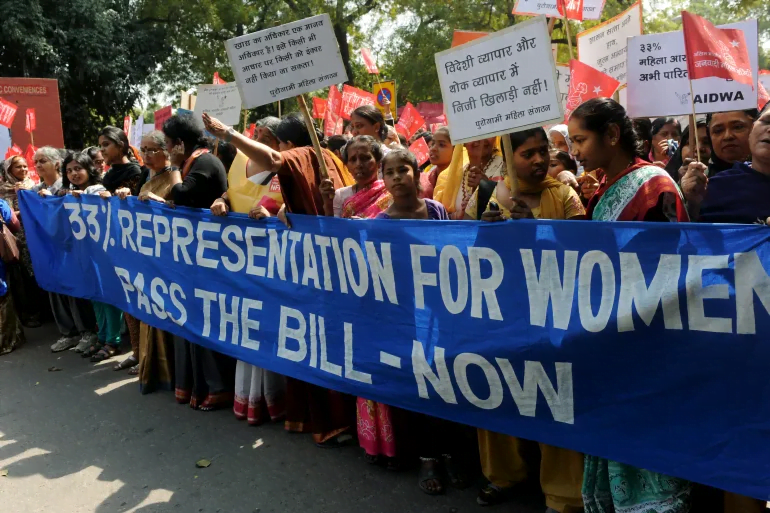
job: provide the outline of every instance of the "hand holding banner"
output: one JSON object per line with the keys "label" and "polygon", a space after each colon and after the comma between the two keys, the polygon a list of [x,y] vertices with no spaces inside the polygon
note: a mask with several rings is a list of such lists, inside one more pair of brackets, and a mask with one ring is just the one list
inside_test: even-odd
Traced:
{"label": "hand holding banner", "polygon": [[425,124],[425,121],[418,111],[411,103],[407,103],[395,127],[397,131],[405,135],[408,139],[417,132],[417,130]]}
{"label": "hand holding banner", "polygon": [[361,48],[360,51],[366,67],[369,74],[374,74],[378,75],[379,73],[378,66],[377,68],[376,62],[371,53],[371,50],[367,48]]}
{"label": "hand holding banner", "polygon": [[619,86],[619,82],[613,78],[582,62],[573,59],[570,63],[570,76],[569,91],[566,102],[565,121],[568,121],[571,114],[579,105],[590,99],[600,97],[611,98]]}
{"label": "hand holding banner", "polygon": [[410,146],[408,150],[416,156],[419,167],[423,165],[429,160],[429,149],[423,137],[418,137]]}
{"label": "hand holding banner", "polygon": [[0,99],[0,125],[11,128],[14,119],[17,111],[17,107],[16,105],[1,98]]}

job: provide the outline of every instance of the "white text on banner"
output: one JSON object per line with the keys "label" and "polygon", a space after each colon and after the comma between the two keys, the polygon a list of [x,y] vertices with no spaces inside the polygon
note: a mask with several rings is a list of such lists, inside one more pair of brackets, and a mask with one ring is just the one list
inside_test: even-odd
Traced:
{"label": "white text on banner", "polygon": [[221,85],[209,84],[202,84],[197,86],[197,98],[194,109],[195,118],[200,118],[204,112],[208,113],[219,120],[226,125],[233,126],[239,124],[242,105],[241,96],[235,83],[226,83]]}
{"label": "white text on banner", "polygon": [[233,71],[246,108],[253,108],[347,81],[347,77],[328,13],[231,39],[226,42],[226,47]]}
{"label": "white text on banner", "polygon": [[452,141],[456,144],[551,123],[563,117],[545,16],[540,16],[456,48],[436,54],[435,58]]}
{"label": "white text on banner", "polygon": [[577,41],[579,60],[614,78],[623,84],[627,81],[626,57],[627,47],[627,38],[642,35],[642,11],[641,0],[619,15],[597,26],[578,34]]}
{"label": "white text on banner", "polygon": [[[628,42],[628,110],[631,117],[650,117],[692,114],[692,107],[683,32],[678,31],[633,37]],[[757,108],[757,90],[748,85],[715,77],[709,77],[692,81],[695,110],[697,114]],[[754,76],[758,74],[758,37],[756,20],[747,20],[742,22],[720,26],[720,28],[743,29]]]}

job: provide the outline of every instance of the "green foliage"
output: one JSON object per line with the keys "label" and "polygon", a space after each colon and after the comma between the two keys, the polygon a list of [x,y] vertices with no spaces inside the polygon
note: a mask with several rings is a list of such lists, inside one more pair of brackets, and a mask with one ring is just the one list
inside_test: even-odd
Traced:
{"label": "green foliage", "polygon": [[157,28],[136,26],[133,21],[134,13],[129,0],[31,0],[27,2],[4,2],[3,11],[7,16],[0,34],[0,74],[5,76],[51,78],[58,79],[65,143],[68,147],[81,148],[95,141],[99,129],[108,124],[122,125],[122,117],[129,112],[141,94],[141,89],[165,52],[163,32]]}

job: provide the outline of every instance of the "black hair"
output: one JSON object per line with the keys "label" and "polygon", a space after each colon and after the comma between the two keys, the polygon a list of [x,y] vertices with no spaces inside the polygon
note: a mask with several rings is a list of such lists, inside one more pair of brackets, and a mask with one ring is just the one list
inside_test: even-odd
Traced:
{"label": "black hair", "polygon": [[73,161],[78,163],[87,172],[89,180],[85,187],[102,183],[101,172],[94,165],[92,160],[85,151],[82,152],[72,152],[66,155],[62,164],[62,189],[67,190],[71,189],[71,184],[67,175],[67,165]]}
{"label": "black hair", "polygon": [[112,126],[107,126],[100,131],[99,136],[107,139],[114,143],[114,144],[122,146],[123,155],[128,157],[132,155],[130,145],[126,134],[122,129]]}
{"label": "black hair", "polygon": [[402,146],[406,147],[409,145],[408,142],[407,138],[402,134],[401,133],[397,133],[399,141]]}
{"label": "black hair", "polygon": [[534,128],[518,132],[507,134],[511,142],[512,149],[514,152],[529,139],[535,137],[541,137],[545,142],[549,141],[545,130],[541,127]]}
{"label": "black hair", "polygon": [[676,118],[670,117],[659,117],[654,120],[651,125],[651,135],[654,136],[666,125],[671,124],[676,124],[681,137],[682,130],[680,122]]}
{"label": "black hair", "polygon": [[286,143],[290,142],[296,147],[301,147],[312,146],[312,140],[305,123],[304,119],[300,113],[295,112],[284,117],[276,128],[275,135],[281,142]]}
{"label": "black hair", "polygon": [[708,113],[706,119],[707,127],[710,128],[711,123],[715,114],[730,112],[742,112],[754,121],[756,121],[760,114],[758,109],[748,109],[741,111],[727,111],[711,113]]}
{"label": "black hair", "polygon": [[380,124],[379,133],[380,140],[383,141],[387,138],[388,130],[383,114],[377,108],[372,105],[363,105],[352,111],[351,116],[355,115],[365,119],[372,124],[378,123]]}
{"label": "black hair", "polygon": [[430,145],[433,140],[433,135],[430,131],[425,131],[420,134],[420,138],[421,137],[425,140],[426,144]]}
{"label": "black hair", "polygon": [[[679,170],[683,163],[682,150],[684,147],[689,146],[689,138],[690,128],[689,124],[682,132],[681,139],[678,149],[676,151],[671,157],[665,167],[666,170],[677,183],[680,179],[679,174]],[[696,129],[702,127],[709,128],[705,118],[700,118],[696,120]]]}
{"label": "black hair", "polygon": [[380,163],[383,158],[382,144],[372,137],[367,135],[362,135],[351,138],[341,149],[342,160],[345,165],[348,161],[348,152],[349,148],[358,143],[368,145],[372,154],[377,162]]}
{"label": "black hair", "polygon": [[93,159],[92,160],[92,161],[96,159],[97,154],[101,152],[101,149],[98,147],[92,146],[83,150],[83,153],[87,154],[89,158]]}
{"label": "black hair", "polygon": [[552,158],[557,160],[564,166],[565,170],[571,171],[573,174],[577,174],[577,164],[570,156],[567,152],[561,151],[556,151]]}
{"label": "black hair", "polygon": [[186,152],[190,152],[199,147],[207,147],[208,143],[204,135],[204,129],[201,121],[191,115],[174,115],[164,122],[162,129],[165,136],[175,142],[181,140],[184,144]]}
{"label": "black hair", "polygon": [[334,135],[329,137],[327,141],[327,148],[332,151],[341,151],[343,147],[347,144],[349,139],[342,135]]}
{"label": "black hair", "polygon": [[383,157],[382,161],[383,171],[385,166],[386,161],[392,158],[400,158],[405,161],[413,170],[416,187],[418,193],[422,191],[422,187],[420,177],[420,170],[416,156],[411,152],[404,148],[397,148],[391,150]]}
{"label": "black hair", "polygon": [[209,149],[213,152],[214,148],[216,147],[217,156],[224,166],[225,171],[229,171],[230,168],[237,154],[237,148],[232,144],[218,139],[208,138]]}
{"label": "black hair", "polygon": [[638,156],[641,151],[638,138],[632,122],[625,110],[618,102],[607,98],[593,98],[583,103],[571,114],[570,119],[575,118],[582,120],[582,125],[587,130],[602,135],[606,133],[611,124],[617,125],[619,129],[619,139],[620,147],[631,155]]}

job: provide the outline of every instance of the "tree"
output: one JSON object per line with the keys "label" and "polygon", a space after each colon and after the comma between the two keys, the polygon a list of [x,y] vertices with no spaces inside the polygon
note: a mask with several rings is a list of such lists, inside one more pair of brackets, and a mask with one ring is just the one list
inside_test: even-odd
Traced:
{"label": "tree", "polygon": [[52,0],[32,0],[26,3],[6,2],[3,10],[8,16],[0,35],[0,73],[6,76],[58,78],[65,143],[67,147],[80,148],[95,142],[99,129],[108,124],[122,125],[122,117],[128,113],[141,95],[141,88],[155,68],[164,50],[164,33],[156,28],[138,26],[133,23],[134,15],[130,0],[70,0],[63,2]]}

